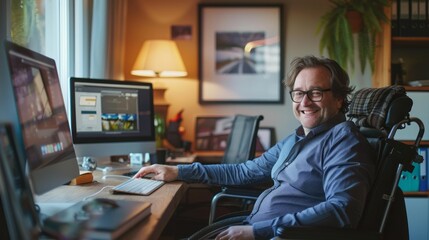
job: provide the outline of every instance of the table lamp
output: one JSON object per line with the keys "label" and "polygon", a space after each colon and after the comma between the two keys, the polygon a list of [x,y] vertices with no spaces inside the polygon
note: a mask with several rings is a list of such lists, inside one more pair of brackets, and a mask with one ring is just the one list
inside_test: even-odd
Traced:
{"label": "table lamp", "polygon": [[[182,77],[187,76],[187,72],[177,46],[175,42],[171,40],[146,40],[143,44],[137,57],[131,72],[132,75],[156,78]],[[154,102],[155,112],[165,124],[166,122],[166,118],[169,105],[165,100],[164,96],[166,89],[164,85],[153,79],[154,93]]]}

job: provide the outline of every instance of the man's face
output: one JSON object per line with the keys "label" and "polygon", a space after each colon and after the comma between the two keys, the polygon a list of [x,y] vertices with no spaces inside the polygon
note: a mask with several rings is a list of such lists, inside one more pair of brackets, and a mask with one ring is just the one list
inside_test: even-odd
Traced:
{"label": "man's face", "polygon": [[[342,105],[342,99],[338,99],[334,98],[332,91],[324,91],[322,99],[320,102],[312,102],[306,94],[300,103],[293,102],[293,109],[295,117],[302,125],[306,134],[313,128],[323,123],[338,113]],[[308,90],[316,89],[323,90],[331,88],[330,75],[329,71],[323,67],[319,67],[315,68],[307,68],[302,70],[297,76],[295,81],[293,90],[310,91]]]}

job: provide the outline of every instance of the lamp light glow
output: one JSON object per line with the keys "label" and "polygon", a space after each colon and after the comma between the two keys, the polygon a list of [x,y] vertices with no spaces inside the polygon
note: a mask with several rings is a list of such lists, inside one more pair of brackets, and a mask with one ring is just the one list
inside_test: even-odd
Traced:
{"label": "lamp light glow", "polygon": [[187,76],[187,72],[182,59],[180,55],[179,51],[175,42],[170,40],[146,40],[143,44],[132,69],[131,72],[132,75],[149,77],[182,77]]}

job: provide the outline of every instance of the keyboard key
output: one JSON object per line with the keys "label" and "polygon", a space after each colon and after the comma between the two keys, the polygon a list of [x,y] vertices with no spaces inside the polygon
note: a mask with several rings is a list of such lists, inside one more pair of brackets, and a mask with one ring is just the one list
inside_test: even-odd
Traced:
{"label": "keyboard key", "polygon": [[142,195],[149,195],[160,187],[165,184],[165,182],[156,180],[141,178],[130,178],[130,179],[116,186],[112,189],[114,194],[115,193],[124,193]]}

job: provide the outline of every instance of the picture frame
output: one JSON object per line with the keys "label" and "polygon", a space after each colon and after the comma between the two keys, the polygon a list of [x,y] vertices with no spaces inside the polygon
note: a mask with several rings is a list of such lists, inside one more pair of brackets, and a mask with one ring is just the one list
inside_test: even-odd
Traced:
{"label": "picture frame", "polygon": [[259,152],[266,151],[270,148],[275,145],[277,140],[274,127],[259,127],[257,134],[258,138],[258,140],[256,146],[256,151]]}
{"label": "picture frame", "polygon": [[198,13],[199,23],[199,100],[200,104],[246,103],[279,104],[284,103],[284,88],[282,82],[284,75],[284,61],[283,6],[279,4],[247,5],[200,4]]}
{"label": "picture frame", "polygon": [[195,151],[225,151],[229,134],[231,130],[234,117],[232,116],[199,116],[196,118],[195,129]]}
{"label": "picture frame", "polygon": [[192,26],[190,25],[172,25],[171,28],[171,39],[174,40],[192,40]]}
{"label": "picture frame", "polygon": [[[7,230],[9,235],[11,238],[22,239],[33,239],[41,233],[41,226],[38,214],[36,210],[33,195],[29,181],[25,174],[24,163],[19,155],[13,132],[12,124],[1,122],[0,125],[0,189],[1,203],[5,216],[7,216],[9,225]],[[7,194],[1,194],[4,190]]]}
{"label": "picture frame", "polygon": [[[195,129],[195,151],[224,151],[226,148],[228,137],[231,131],[232,126],[234,118],[234,116],[199,116],[196,118]],[[267,150],[274,145],[276,140],[274,127],[264,127],[260,126],[258,130],[257,136],[256,147],[256,152],[263,152]]]}

